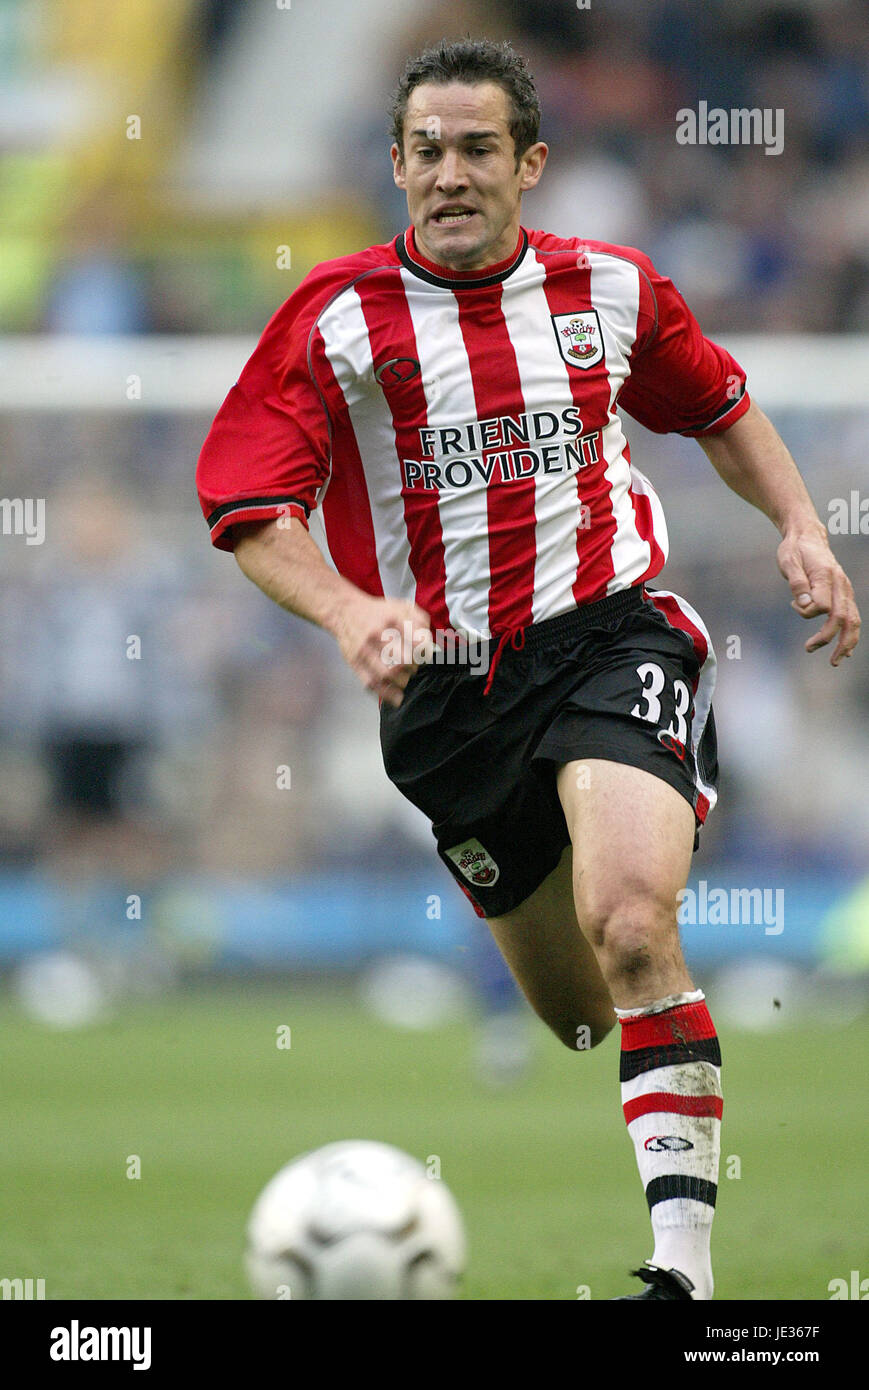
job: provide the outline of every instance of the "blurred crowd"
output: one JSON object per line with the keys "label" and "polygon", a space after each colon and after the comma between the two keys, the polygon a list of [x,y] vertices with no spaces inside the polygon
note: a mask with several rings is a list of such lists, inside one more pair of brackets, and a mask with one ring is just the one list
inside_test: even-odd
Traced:
{"label": "blurred crowd", "polygon": [[[486,32],[510,38],[527,59],[539,90],[543,115],[541,133],[551,150],[543,181],[525,201],[525,225],[642,248],[677,282],[705,326],[719,330],[855,331],[869,328],[869,8],[864,0],[776,3],[753,0],[595,0],[587,9],[558,0],[517,0],[504,4],[463,0],[427,7],[425,18],[393,47],[394,64],[439,33]],[[709,107],[783,110],[783,152],[766,155],[760,146],[682,145],[675,141],[677,111],[697,108],[702,101]],[[382,122],[376,113],[367,144],[366,176],[381,181],[384,235],[405,225],[400,199],[382,162]]]}
{"label": "blurred crowd", "polygon": [[[257,330],[314,262],[393,235],[406,224],[404,200],[391,183],[387,100],[407,57],[432,40],[469,34],[511,39],[528,60],[540,92],[551,160],[542,184],[526,201],[525,224],[641,247],[674,279],[709,330],[856,331],[869,328],[869,8],[864,0],[598,0],[586,6],[567,0],[343,0],[281,12],[232,0],[137,0],[113,9],[71,0],[60,15],[35,0],[9,0],[0,37],[0,182],[14,208],[1,235],[0,318],[10,329],[93,332]],[[768,155],[760,145],[677,144],[677,111],[708,108],[782,111],[782,152]],[[274,264],[279,243],[293,250],[290,271]],[[354,52],[335,47],[352,28]],[[306,172],[287,192],[293,165]],[[234,159],[221,159],[236,132]],[[333,48],[348,70],[334,72]]]}

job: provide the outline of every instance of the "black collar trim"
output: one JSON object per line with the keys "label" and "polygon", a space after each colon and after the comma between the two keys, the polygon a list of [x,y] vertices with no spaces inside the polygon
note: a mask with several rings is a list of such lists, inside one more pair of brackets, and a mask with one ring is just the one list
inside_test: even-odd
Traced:
{"label": "black collar trim", "polygon": [[500,283],[515,271],[524,258],[529,244],[527,232],[522,227],[520,244],[514,257],[506,268],[497,273],[477,278],[456,278],[441,276],[431,272],[414,260],[408,251],[405,241],[405,233],[400,233],[396,238],[394,244],[396,252],[403,265],[415,275],[430,284],[455,291],[460,290],[490,287]]}

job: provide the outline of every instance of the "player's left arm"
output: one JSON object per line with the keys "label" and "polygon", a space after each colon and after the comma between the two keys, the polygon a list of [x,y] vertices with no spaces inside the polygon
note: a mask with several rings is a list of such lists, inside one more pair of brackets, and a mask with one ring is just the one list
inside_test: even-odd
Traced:
{"label": "player's left arm", "polygon": [[855,648],[859,637],[861,622],[851,583],[830,549],[826,532],[795,463],[780,436],[760,408],[752,401],[747,411],[732,425],[720,433],[697,438],[721,478],[731,489],[770,518],[783,537],[776,553],[779,567],[793,594],[792,607],[805,619],[828,615],[822,627],[804,645],[809,653],[837,639],[830,661],[834,667]]}

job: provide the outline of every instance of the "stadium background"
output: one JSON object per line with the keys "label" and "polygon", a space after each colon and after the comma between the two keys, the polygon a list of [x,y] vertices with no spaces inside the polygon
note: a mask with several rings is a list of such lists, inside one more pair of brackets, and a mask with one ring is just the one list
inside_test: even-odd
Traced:
{"label": "stadium background", "polygon": [[[615,1098],[616,1042],[572,1064],[538,1027],[527,1030],[467,905],[433,855],[429,832],[387,783],[379,762],[376,710],[323,635],[273,608],[209,542],[192,487],[195,459],[212,417],[268,317],[316,262],[393,236],[406,222],[387,156],[386,100],[407,54],[440,35],[511,37],[529,60],[540,90],[551,160],[542,186],[524,202],[524,224],[642,247],[676,281],[707,333],[730,346],[799,463],[824,521],[846,500],[851,531],[832,540],[865,608],[869,549],[858,506],[869,494],[869,12],[864,2],[601,0],[586,11],[560,0],[260,4],[73,0],[61,7],[5,0],[0,7],[0,458],[6,499],[45,499],[45,542],[0,536],[0,1031],[5,1042],[2,1277],[45,1276],[50,1297],[239,1297],[242,1221],[261,1184],[301,1149],[357,1133],[440,1158],[472,1232],[471,1298],[609,1296],[646,1247],[643,1205],[614,1232],[611,1217],[636,1179]],[[868,1042],[869,891],[865,648],[837,672],[801,647],[810,630],[789,609],[770,524],[725,490],[692,440],[653,437],[628,421],[634,457],[661,493],[672,540],[664,581],[703,613],[719,654],[718,722],[723,788],[694,864],[692,884],[783,893],[782,931],[761,920],[685,926],[685,948],[720,1020],[733,1127],[723,1144],[747,1169],[723,1184],[718,1284],[723,1297],[828,1297],[827,1282],[867,1259],[852,1228],[867,1133],[851,1058]],[[784,150],[677,145],[675,111],[699,103],[784,110]],[[818,1136],[837,1178],[817,1191]],[[128,1155],[141,1156],[141,1181],[126,1176]],[[776,1255],[784,1242],[794,1257],[784,1277]],[[292,1028],[292,1048],[275,1046],[279,1027]]]}

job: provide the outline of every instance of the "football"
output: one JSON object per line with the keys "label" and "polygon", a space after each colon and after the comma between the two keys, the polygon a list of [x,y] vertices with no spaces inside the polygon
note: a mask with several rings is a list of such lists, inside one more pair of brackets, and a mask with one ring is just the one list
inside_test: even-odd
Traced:
{"label": "football", "polygon": [[466,1238],[459,1208],[441,1178],[431,1176],[420,1161],[387,1144],[361,1140],[336,1142],[292,1160],[273,1177],[257,1199],[248,1221],[245,1266],[252,1292],[260,1299],[378,1300],[436,1300],[454,1298],[466,1261]]}

